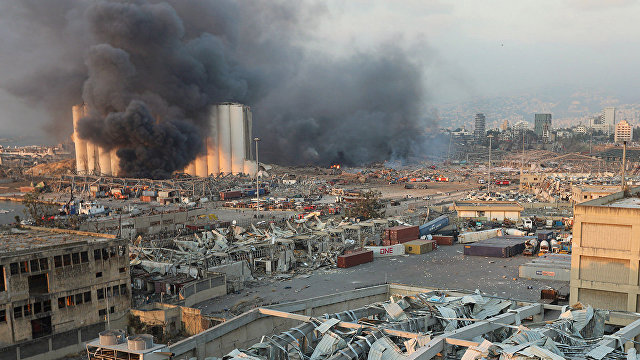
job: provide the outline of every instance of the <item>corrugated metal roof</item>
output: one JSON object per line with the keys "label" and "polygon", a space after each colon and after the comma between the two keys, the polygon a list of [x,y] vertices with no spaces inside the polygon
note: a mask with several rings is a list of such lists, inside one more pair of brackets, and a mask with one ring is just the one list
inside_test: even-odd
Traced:
{"label": "corrugated metal roof", "polygon": [[323,334],[340,322],[340,320],[335,318],[332,318],[325,321],[320,325],[316,327],[316,330]]}

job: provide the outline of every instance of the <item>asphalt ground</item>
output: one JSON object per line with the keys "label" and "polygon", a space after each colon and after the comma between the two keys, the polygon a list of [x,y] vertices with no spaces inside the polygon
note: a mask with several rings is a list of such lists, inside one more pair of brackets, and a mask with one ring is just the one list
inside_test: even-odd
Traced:
{"label": "asphalt ground", "polygon": [[568,292],[569,282],[522,279],[518,277],[518,266],[531,261],[532,257],[520,255],[510,258],[494,258],[463,255],[463,244],[456,244],[452,246],[441,246],[434,251],[420,255],[404,255],[382,258],[375,258],[373,262],[345,269],[337,268],[323,268],[308,272],[300,271],[290,279],[280,280],[266,276],[258,278],[242,291],[209,300],[194,306],[202,309],[204,314],[228,318],[254,307],[275,303],[280,303],[316,297],[384,283],[395,283],[452,290],[480,291],[487,294],[527,301],[539,301],[541,289],[554,288],[564,293]]}

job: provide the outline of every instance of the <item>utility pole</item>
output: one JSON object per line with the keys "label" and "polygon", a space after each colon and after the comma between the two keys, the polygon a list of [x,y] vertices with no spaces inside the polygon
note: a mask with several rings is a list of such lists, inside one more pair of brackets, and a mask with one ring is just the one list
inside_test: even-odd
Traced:
{"label": "utility pole", "polygon": [[490,135],[488,136],[489,140],[489,156],[488,171],[488,175],[487,192],[490,193],[491,177],[491,157],[492,141],[493,135]]}
{"label": "utility pole", "polygon": [[258,148],[258,144],[260,140],[260,138],[256,137],[254,138],[256,149],[256,214],[256,218],[259,218],[260,203],[259,202],[259,189],[260,191],[259,182],[259,176],[258,178],[259,170],[259,165]]}
{"label": "utility pole", "polygon": [[627,141],[623,141],[623,153],[622,160],[621,179],[621,186],[623,193],[626,189],[625,179],[626,157],[626,151]]}

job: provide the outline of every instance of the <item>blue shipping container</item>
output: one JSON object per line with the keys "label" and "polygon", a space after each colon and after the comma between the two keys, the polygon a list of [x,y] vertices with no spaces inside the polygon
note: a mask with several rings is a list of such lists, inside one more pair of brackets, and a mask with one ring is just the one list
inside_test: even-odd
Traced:
{"label": "blue shipping container", "polygon": [[449,219],[447,215],[443,215],[419,227],[419,233],[420,237],[432,234],[437,231],[448,225],[449,225]]}

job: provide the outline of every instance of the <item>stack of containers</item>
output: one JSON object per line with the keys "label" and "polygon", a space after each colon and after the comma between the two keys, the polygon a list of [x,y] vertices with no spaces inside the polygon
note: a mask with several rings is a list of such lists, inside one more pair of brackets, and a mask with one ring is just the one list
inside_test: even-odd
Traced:
{"label": "stack of containers", "polygon": [[415,240],[419,238],[419,226],[397,226],[386,229],[383,236],[383,246],[387,246],[399,244],[402,244],[409,241]]}

